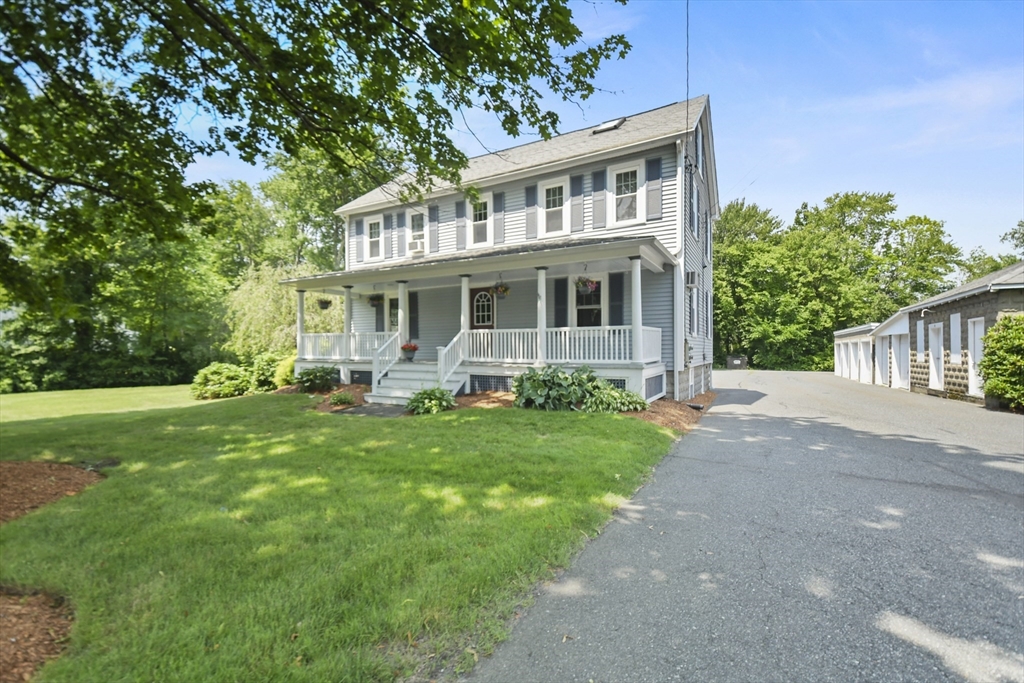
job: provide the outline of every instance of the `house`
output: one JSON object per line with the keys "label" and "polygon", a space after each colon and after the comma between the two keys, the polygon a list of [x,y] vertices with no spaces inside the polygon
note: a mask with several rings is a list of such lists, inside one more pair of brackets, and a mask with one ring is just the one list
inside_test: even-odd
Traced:
{"label": "house", "polygon": [[[650,401],[663,397],[688,398],[711,387],[712,333],[711,231],[719,207],[709,98],[704,96],[472,159],[461,180],[478,191],[475,203],[453,187],[437,189],[418,203],[400,203],[395,185],[378,188],[337,209],[345,223],[346,270],[284,281],[298,292],[297,370],[327,364],[339,369],[342,381],[371,384],[366,400],[401,404],[418,389],[442,385],[456,393],[510,389],[512,378],[530,367],[555,364],[571,369],[585,364],[617,386],[635,391]],[[306,334],[303,329],[304,293],[343,294],[344,329],[330,334]],[[402,362],[401,346],[409,341],[419,346],[414,362]]]}
{"label": "house", "polygon": [[[863,354],[870,351],[871,365],[870,382],[894,388],[977,401],[984,401],[983,382],[978,370],[978,364],[985,353],[982,338],[987,330],[1003,316],[1024,313],[1024,261],[901,309],[883,323],[835,332],[836,374],[865,382],[863,371],[856,375],[850,368],[855,355],[863,369]],[[856,351],[852,347],[854,341],[859,347]]]}

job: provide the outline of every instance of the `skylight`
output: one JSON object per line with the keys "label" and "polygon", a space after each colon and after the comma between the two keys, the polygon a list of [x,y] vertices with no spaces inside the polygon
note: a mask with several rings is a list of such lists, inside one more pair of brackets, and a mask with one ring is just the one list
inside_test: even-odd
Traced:
{"label": "skylight", "polygon": [[598,126],[593,130],[593,134],[598,134],[617,129],[623,125],[626,120],[626,117],[620,118],[603,123]]}

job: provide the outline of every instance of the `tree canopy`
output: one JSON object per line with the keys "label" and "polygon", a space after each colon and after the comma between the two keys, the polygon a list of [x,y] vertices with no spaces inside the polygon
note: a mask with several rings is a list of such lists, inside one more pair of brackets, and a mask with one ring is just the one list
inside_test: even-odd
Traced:
{"label": "tree canopy", "polygon": [[437,182],[456,183],[467,159],[450,137],[458,115],[473,106],[492,112],[509,135],[533,129],[546,137],[557,131],[558,116],[542,104],[542,90],[564,99],[584,99],[594,92],[593,78],[604,60],[623,56],[630,47],[621,34],[584,47],[566,0],[484,0],[465,2],[334,0],[312,4],[295,0],[261,0],[239,3],[222,0],[174,0],[158,3],[123,0],[24,0],[3,3],[0,13],[0,210],[14,218],[5,222],[0,241],[0,282],[18,299],[40,298],[24,248],[31,243],[52,254],[101,239],[102,223],[115,217],[133,234],[180,239],[183,225],[211,212],[202,199],[210,186],[186,181],[185,168],[201,156],[232,150],[252,164],[279,152],[295,158],[306,149],[316,149],[333,172],[344,178],[367,175],[375,185],[389,179],[377,163],[383,148],[406,170],[406,192],[417,192]]}
{"label": "tree canopy", "polygon": [[893,194],[846,193],[829,196],[821,206],[802,206],[788,227],[764,209],[735,200],[724,209],[714,231],[715,325],[715,351],[717,362],[724,363],[727,355],[748,355],[754,364],[763,368],[819,370],[832,368],[832,332],[873,320],[884,320],[899,308],[945,289],[960,253],[946,235],[941,222],[919,215],[896,220]]}

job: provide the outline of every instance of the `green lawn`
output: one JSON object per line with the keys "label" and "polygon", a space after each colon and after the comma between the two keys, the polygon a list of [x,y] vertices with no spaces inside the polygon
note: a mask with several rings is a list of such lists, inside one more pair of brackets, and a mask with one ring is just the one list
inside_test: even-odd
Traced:
{"label": "green lawn", "polygon": [[305,395],[262,395],[184,408],[5,422],[0,429],[2,459],[93,460],[114,456],[122,461],[106,481],[0,528],[0,582],[41,588],[70,597],[77,616],[67,653],[42,669],[38,681],[374,681],[410,675],[417,667],[465,669],[503,637],[510,612],[537,580],[547,577],[606,522],[614,505],[629,495],[667,451],[673,436],[647,423],[623,416],[512,410],[462,410],[434,416],[382,419],[317,413]]}
{"label": "green lawn", "polygon": [[0,422],[7,422],[81,414],[133,411],[200,405],[189,394],[189,385],[140,387],[21,393],[17,394],[0,394]]}

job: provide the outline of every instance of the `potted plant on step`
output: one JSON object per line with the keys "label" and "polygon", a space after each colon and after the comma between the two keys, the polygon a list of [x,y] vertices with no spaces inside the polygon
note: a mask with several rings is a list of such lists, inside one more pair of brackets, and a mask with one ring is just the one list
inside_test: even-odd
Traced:
{"label": "potted plant on step", "polygon": [[585,276],[580,276],[575,279],[574,283],[579,294],[584,295],[593,293],[598,287],[598,282]]}
{"label": "potted plant on step", "polygon": [[409,362],[413,361],[416,352],[419,348],[417,344],[411,342],[407,342],[400,347],[403,353],[404,359]]}

